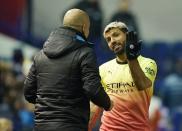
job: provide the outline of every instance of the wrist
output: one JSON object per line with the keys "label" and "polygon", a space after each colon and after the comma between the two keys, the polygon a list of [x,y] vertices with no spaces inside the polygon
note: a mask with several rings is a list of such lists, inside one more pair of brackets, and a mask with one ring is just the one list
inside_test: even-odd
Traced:
{"label": "wrist", "polygon": [[127,60],[133,61],[131,60],[137,60],[137,59],[139,55],[139,54],[138,54],[131,53],[127,54]]}
{"label": "wrist", "polygon": [[127,60],[129,67],[131,65],[135,65],[139,64],[138,60],[137,59],[133,59],[131,60]]}

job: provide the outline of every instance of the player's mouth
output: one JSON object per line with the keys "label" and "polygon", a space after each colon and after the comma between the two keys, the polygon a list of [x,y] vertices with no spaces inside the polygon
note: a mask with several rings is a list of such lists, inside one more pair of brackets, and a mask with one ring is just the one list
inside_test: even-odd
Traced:
{"label": "player's mouth", "polygon": [[121,50],[122,49],[122,45],[118,44],[115,44],[113,47],[114,52],[117,52]]}

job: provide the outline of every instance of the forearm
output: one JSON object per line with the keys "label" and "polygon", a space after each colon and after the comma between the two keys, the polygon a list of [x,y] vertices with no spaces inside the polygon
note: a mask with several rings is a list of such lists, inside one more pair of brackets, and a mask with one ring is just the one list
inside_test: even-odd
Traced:
{"label": "forearm", "polygon": [[88,50],[91,48],[88,48],[87,53],[88,54],[84,54],[86,55],[81,57],[83,57],[81,63],[81,71],[83,84],[83,88],[86,94],[91,100],[93,103],[99,106],[104,108],[105,110],[109,110],[111,104],[110,99],[106,92],[105,93],[103,86],[102,88],[101,79],[99,73],[99,71],[97,67],[95,53],[94,55],[93,50]]}
{"label": "forearm", "polygon": [[104,108],[106,111],[110,109],[111,103],[110,99],[106,92],[104,91],[103,87],[100,87],[100,89],[93,97],[92,95],[91,101],[98,106]]}
{"label": "forearm", "polygon": [[135,60],[128,60],[128,64],[130,69],[133,80],[138,90],[143,90],[151,86],[152,84],[152,83],[145,75],[141,68],[137,59],[133,59]]}

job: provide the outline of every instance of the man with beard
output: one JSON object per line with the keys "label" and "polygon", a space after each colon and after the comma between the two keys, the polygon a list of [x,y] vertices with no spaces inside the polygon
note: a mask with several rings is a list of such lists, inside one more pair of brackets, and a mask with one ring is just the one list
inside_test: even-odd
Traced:
{"label": "man with beard", "polygon": [[[137,33],[133,31],[129,32],[127,27],[124,23],[120,22],[113,22],[108,24],[105,29],[103,35],[106,40],[111,51],[112,51],[116,54],[116,58],[107,62],[100,66],[100,72],[102,83],[111,99],[115,104],[111,111],[107,112],[104,111],[101,119],[102,125],[101,123],[100,131],[150,131],[148,108],[149,109],[150,102],[153,92],[153,86],[157,71],[157,66],[154,60],[150,59],[151,58],[146,58],[140,55],[141,43],[137,37]],[[98,114],[101,110],[95,106],[92,106],[91,109],[93,114],[89,124],[91,129],[94,125],[95,119]]]}

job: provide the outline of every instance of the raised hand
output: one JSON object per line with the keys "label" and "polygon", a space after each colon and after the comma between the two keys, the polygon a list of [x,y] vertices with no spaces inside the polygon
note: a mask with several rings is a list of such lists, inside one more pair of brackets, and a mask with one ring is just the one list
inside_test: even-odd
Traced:
{"label": "raised hand", "polygon": [[126,47],[125,47],[127,59],[130,60],[136,59],[140,54],[141,46],[142,41],[137,39],[139,38],[138,37],[136,32],[132,31],[128,32],[127,31],[126,40]]}

